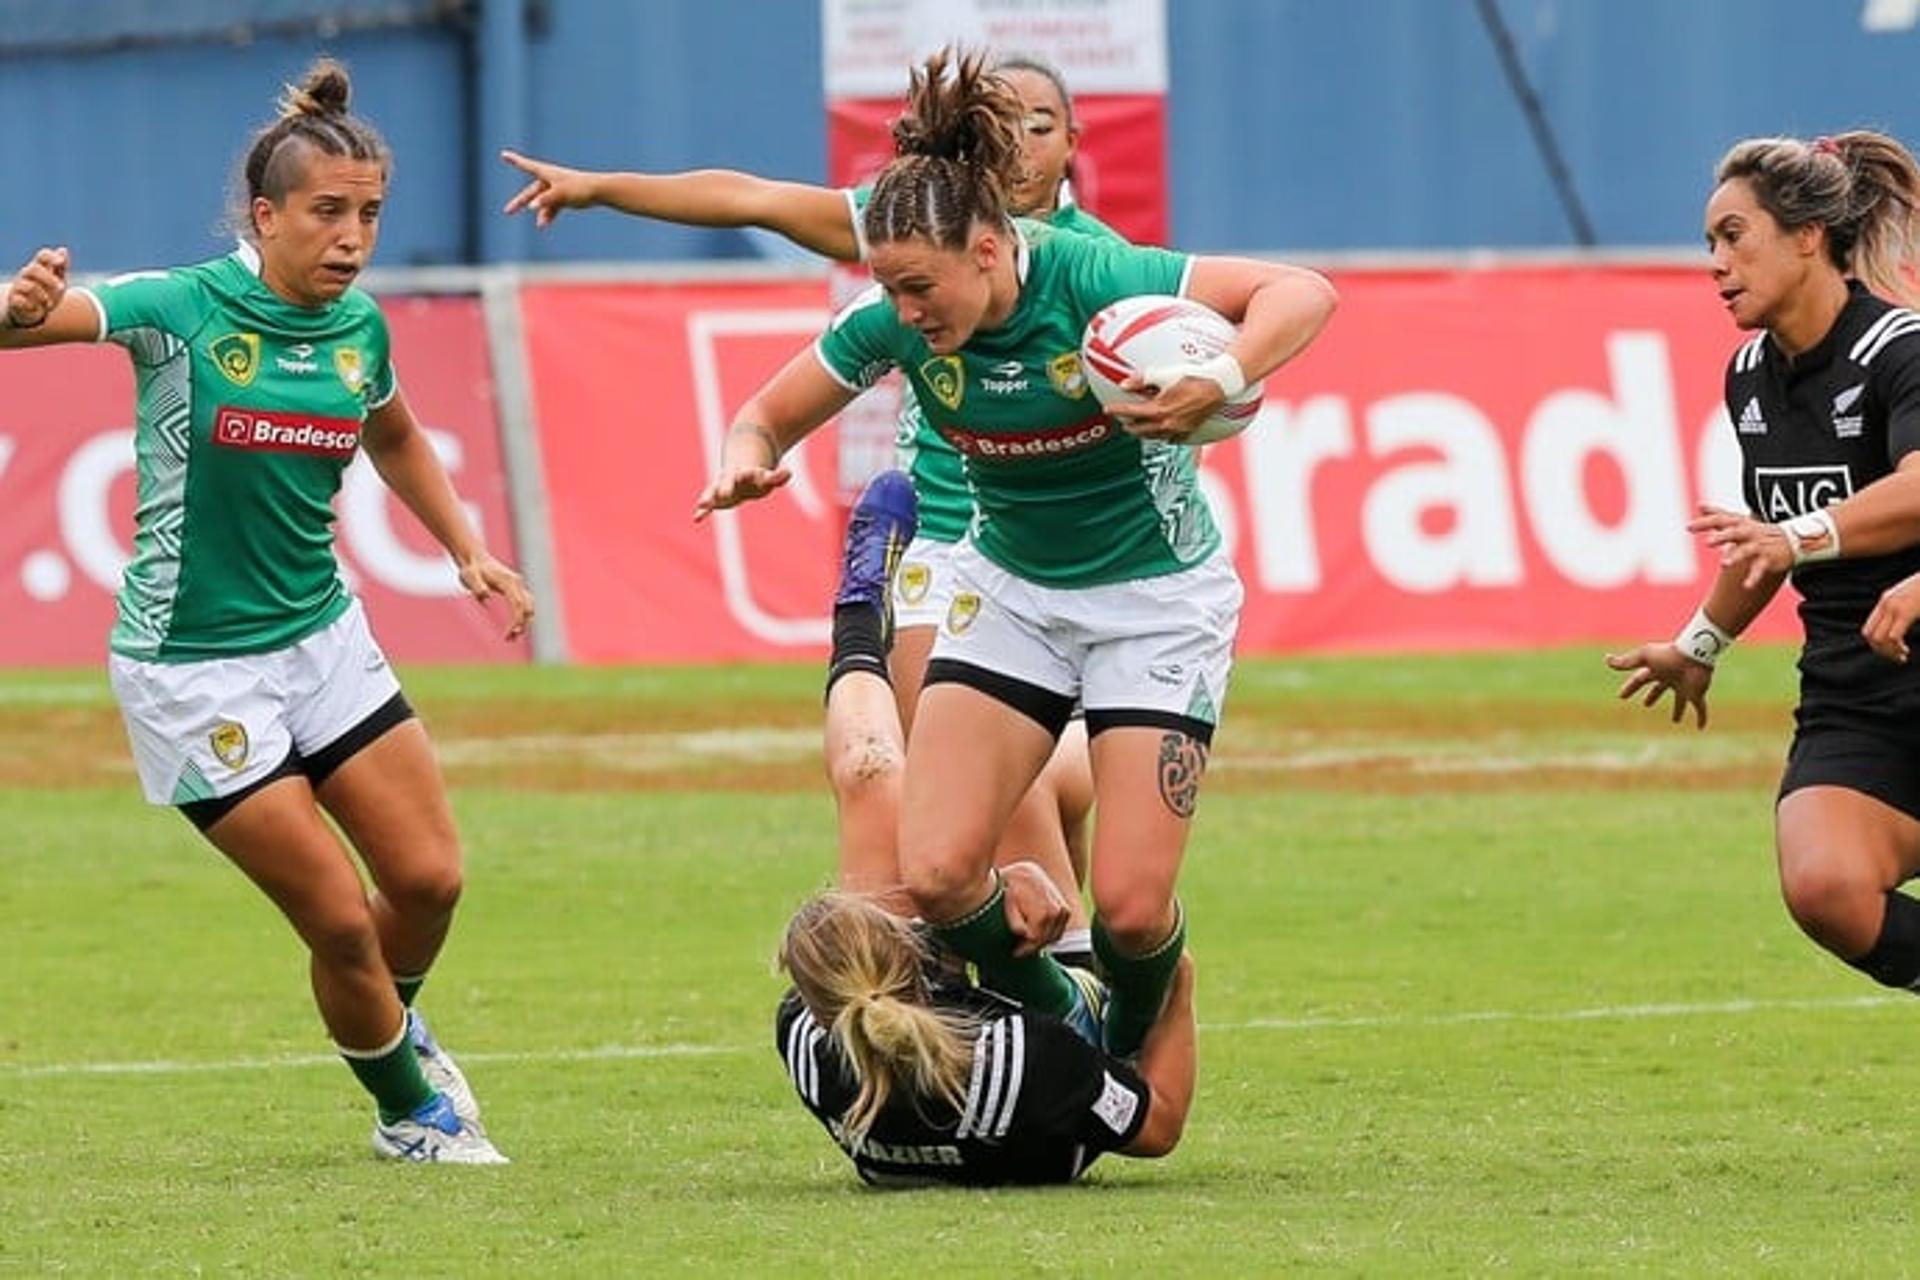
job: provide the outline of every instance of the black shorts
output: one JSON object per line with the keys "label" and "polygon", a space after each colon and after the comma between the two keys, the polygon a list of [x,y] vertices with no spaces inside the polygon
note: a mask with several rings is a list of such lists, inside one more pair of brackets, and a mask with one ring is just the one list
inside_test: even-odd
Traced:
{"label": "black shorts", "polygon": [[1806,787],[1823,785],[1843,787],[1870,796],[1920,821],[1920,741],[1852,728],[1827,726],[1799,729],[1792,740],[1777,799]]}

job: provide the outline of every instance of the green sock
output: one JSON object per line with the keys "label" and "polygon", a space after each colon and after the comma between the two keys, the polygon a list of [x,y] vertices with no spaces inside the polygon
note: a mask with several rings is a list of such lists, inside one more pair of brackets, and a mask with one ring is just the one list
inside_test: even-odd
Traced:
{"label": "green sock", "polygon": [[1161,1010],[1185,944],[1186,924],[1183,907],[1175,900],[1176,920],[1172,933],[1150,952],[1137,956],[1123,954],[1098,917],[1092,924],[1093,949],[1111,987],[1103,1028],[1106,1051],[1120,1058],[1136,1054]]}
{"label": "green sock", "polygon": [[403,1006],[411,1008],[428,975],[422,974],[411,976],[394,975],[395,989]]}
{"label": "green sock", "polygon": [[362,1085],[375,1099],[381,1123],[392,1123],[409,1115],[433,1098],[435,1091],[424,1075],[409,1035],[412,1020],[409,1016],[395,1042],[380,1049],[363,1051],[337,1048]]}
{"label": "green sock", "polygon": [[1071,1016],[1079,1001],[1076,989],[1056,959],[1044,953],[1017,958],[1013,953],[1017,940],[1006,920],[1004,908],[1005,889],[996,877],[992,894],[982,905],[957,921],[931,926],[943,943],[978,967],[983,986],[1017,1000],[1028,1007],[1063,1018]]}

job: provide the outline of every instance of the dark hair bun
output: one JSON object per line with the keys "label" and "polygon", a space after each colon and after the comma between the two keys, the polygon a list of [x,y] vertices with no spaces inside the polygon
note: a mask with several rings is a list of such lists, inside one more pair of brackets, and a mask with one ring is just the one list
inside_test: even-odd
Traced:
{"label": "dark hair bun", "polygon": [[333,59],[324,57],[314,61],[299,86],[287,85],[280,100],[279,109],[282,118],[302,116],[318,117],[347,115],[351,95],[351,83],[346,68]]}

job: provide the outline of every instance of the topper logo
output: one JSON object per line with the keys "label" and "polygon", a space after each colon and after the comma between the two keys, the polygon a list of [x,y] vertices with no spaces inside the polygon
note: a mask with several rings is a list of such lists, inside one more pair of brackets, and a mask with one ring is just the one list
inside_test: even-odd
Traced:
{"label": "topper logo", "polygon": [[255,451],[304,454],[342,459],[349,459],[358,447],[360,422],[354,419],[330,418],[224,406],[216,411],[213,433],[214,442],[224,447]]}

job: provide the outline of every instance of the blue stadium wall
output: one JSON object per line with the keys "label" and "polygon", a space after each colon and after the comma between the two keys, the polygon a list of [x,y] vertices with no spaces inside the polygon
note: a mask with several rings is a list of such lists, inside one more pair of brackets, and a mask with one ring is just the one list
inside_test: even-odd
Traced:
{"label": "blue stadium wall", "polygon": [[[381,261],[391,265],[513,260],[608,260],[748,257],[779,250],[749,234],[652,226],[603,214],[569,218],[544,236],[493,216],[512,184],[490,156],[505,144],[587,165],[669,169],[715,165],[818,180],[826,163],[817,3],[802,0],[0,0],[0,256],[15,260],[39,242],[70,242],[84,268],[113,269],[190,259],[219,249],[227,180],[248,129],[265,117],[278,86],[324,48],[352,64],[358,104],[387,131],[400,160]],[[1501,0],[1494,5],[1567,167],[1568,189],[1555,187],[1476,0],[1169,0],[1173,238],[1185,248],[1298,250],[1553,247],[1577,243],[1566,195],[1573,192],[1602,246],[1690,244],[1713,159],[1738,136],[1874,124],[1920,140],[1920,38],[1907,0]],[[1894,29],[1868,31],[1870,11]]]}

